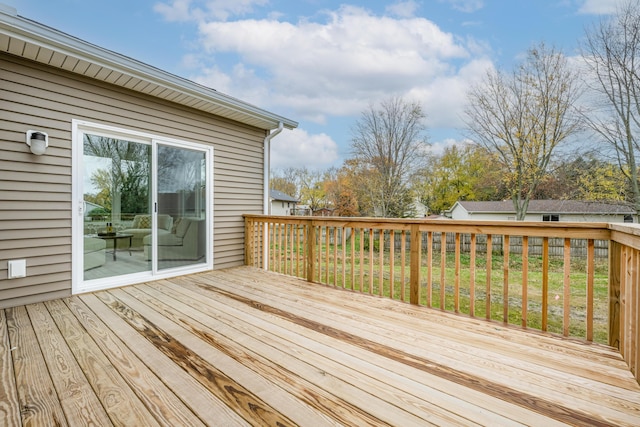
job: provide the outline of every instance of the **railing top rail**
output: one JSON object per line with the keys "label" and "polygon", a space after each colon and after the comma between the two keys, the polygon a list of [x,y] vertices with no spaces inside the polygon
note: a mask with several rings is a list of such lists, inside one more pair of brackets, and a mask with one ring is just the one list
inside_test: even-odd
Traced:
{"label": "railing top rail", "polygon": [[[519,236],[525,236],[575,238],[603,240],[611,240],[611,224],[602,222],[548,222],[534,221],[456,220],[414,219],[410,218],[404,219],[368,217],[323,217],[301,216],[276,216],[247,214],[243,217],[262,222],[275,222],[295,224],[311,224],[321,226],[328,226],[402,230],[410,230],[413,225],[418,225],[420,231],[469,233],[480,234],[497,234]],[[634,229],[640,240],[640,227]],[[620,224],[616,224],[622,232],[627,230]]]}
{"label": "railing top rail", "polygon": [[611,232],[611,240],[618,243],[631,247],[637,250],[640,250],[640,224],[633,224],[625,223],[627,224],[617,223],[609,223],[609,228]]}

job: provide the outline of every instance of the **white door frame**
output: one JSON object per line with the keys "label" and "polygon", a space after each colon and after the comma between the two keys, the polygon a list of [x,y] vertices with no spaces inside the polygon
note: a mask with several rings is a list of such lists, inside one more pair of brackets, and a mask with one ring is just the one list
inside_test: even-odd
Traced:
{"label": "white door frame", "polygon": [[[213,146],[163,137],[156,135],[97,123],[73,119],[72,124],[72,294],[88,292],[164,278],[213,269],[213,161],[214,151]],[[151,208],[152,222],[152,241],[157,243],[157,219],[155,210],[157,205],[157,148],[159,144],[201,151],[205,153],[207,182],[206,191],[206,246],[207,250],[205,262],[191,266],[186,266],[158,271],[157,246],[153,244],[152,269],[144,272],[87,281],[84,280],[84,239],[84,195],[82,167],[83,155],[83,133],[88,133],[128,140],[151,145],[152,151],[152,180],[151,184],[152,204]]]}

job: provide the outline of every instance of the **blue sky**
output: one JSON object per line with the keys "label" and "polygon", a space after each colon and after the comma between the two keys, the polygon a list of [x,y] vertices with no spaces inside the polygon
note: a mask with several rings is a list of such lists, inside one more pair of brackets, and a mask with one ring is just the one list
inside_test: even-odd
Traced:
{"label": "blue sky", "polygon": [[351,129],[366,107],[392,95],[421,103],[427,115],[428,138],[435,150],[464,140],[462,120],[466,89],[492,68],[511,69],[531,45],[543,41],[574,57],[585,28],[612,13],[618,0],[420,0],[397,1],[329,0],[0,0],[17,9],[19,14],[85,40],[197,82],[299,122],[299,129],[284,132],[272,141],[272,167],[277,168],[306,166],[321,169],[340,165],[349,155]]}

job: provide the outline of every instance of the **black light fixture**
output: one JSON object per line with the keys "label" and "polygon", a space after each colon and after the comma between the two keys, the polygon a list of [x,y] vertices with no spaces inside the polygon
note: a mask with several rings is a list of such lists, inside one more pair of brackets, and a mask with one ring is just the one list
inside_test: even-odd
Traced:
{"label": "black light fixture", "polygon": [[26,134],[26,144],[30,146],[31,152],[36,155],[40,155],[44,154],[48,145],[48,134],[44,132],[39,131],[29,130]]}

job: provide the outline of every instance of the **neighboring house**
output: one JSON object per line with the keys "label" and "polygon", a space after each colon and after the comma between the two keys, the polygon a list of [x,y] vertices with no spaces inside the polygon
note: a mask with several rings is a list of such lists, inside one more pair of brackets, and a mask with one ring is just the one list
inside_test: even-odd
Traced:
{"label": "neighboring house", "polygon": [[[525,219],[527,221],[597,222],[634,222],[635,212],[630,205],[623,203],[566,200],[530,200],[528,209]],[[477,201],[458,201],[450,209],[445,212],[446,216],[452,219],[497,220],[515,220],[516,214],[512,200],[492,201],[487,202]]]}
{"label": "neighboring house", "polygon": [[271,189],[270,192],[270,215],[293,215],[296,209],[296,206],[299,200],[280,191]]}
{"label": "neighboring house", "polygon": [[427,206],[421,202],[417,197],[414,202],[412,207],[415,215],[415,218],[427,218],[429,214],[429,210]]}
{"label": "neighboring house", "polygon": [[[0,254],[0,308],[63,297],[78,293],[209,269],[241,265],[244,261],[244,213],[268,213],[269,140],[281,130],[295,128],[297,123],[185,79],[89,43],[18,15],[14,9],[0,4]],[[100,172],[119,177],[111,190],[111,218],[96,229],[85,224],[84,194],[96,194],[91,178]],[[117,236],[100,233],[111,228],[122,232]],[[114,247],[133,250],[113,252]]]}

